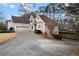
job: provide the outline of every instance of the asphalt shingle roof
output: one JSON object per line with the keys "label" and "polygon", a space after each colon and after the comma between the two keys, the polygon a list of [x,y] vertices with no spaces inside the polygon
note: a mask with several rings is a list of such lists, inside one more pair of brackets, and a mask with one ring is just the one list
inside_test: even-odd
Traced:
{"label": "asphalt shingle roof", "polygon": [[48,28],[53,28],[51,27],[57,26],[57,24],[54,20],[49,17],[45,15],[39,15],[45,23],[46,24]]}
{"label": "asphalt shingle roof", "polygon": [[24,23],[29,24],[30,22],[29,18],[31,18],[29,16],[25,15],[19,17],[15,16],[12,16],[12,19],[13,23]]}

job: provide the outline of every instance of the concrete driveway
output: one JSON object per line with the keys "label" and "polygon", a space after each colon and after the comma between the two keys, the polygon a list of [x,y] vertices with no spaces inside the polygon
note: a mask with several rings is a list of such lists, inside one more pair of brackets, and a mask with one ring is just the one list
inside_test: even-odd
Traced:
{"label": "concrete driveway", "polygon": [[61,55],[59,56],[68,55],[79,55],[79,41],[70,40],[64,39],[60,41],[56,40],[52,40],[44,38],[41,37],[37,35],[32,32],[20,32],[18,33],[17,34],[17,35],[15,39],[9,40],[1,44],[0,45],[0,56],[57,56]]}

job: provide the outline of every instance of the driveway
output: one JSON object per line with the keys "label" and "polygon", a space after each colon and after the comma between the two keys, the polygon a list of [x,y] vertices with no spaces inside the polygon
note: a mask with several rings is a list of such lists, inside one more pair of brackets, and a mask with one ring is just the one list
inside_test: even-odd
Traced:
{"label": "driveway", "polygon": [[67,55],[79,55],[79,41],[64,39],[60,41],[58,40],[52,40],[40,37],[40,36],[35,34],[32,32],[18,32],[16,38],[11,40],[9,40],[1,44],[0,45],[0,55],[3,56],[57,56],[62,55],[60,56]]}

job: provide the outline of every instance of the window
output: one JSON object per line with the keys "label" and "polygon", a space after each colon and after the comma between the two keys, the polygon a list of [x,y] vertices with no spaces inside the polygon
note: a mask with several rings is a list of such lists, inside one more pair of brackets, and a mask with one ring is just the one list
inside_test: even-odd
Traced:
{"label": "window", "polygon": [[23,27],[21,26],[15,26],[18,28]]}
{"label": "window", "polygon": [[28,26],[15,26],[18,28],[28,28]]}
{"label": "window", "polygon": [[36,18],[39,19],[39,17]]}
{"label": "window", "polygon": [[38,25],[38,29],[39,28],[42,26]]}
{"label": "window", "polygon": [[31,24],[33,21],[34,20],[31,20]]}
{"label": "window", "polygon": [[24,28],[28,28],[28,26],[24,26]]}
{"label": "window", "polygon": [[17,26],[17,28],[22,28],[24,26]]}
{"label": "window", "polygon": [[31,28],[33,29],[33,25]]}

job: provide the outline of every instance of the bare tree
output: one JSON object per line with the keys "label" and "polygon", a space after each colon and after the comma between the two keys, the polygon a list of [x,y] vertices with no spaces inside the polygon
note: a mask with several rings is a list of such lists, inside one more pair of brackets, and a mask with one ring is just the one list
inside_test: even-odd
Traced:
{"label": "bare tree", "polygon": [[3,13],[3,11],[0,11],[0,29],[5,28],[5,23],[2,21],[5,19]]}
{"label": "bare tree", "polygon": [[76,24],[79,20],[79,16],[78,18],[79,12],[79,3],[69,3],[67,7],[66,6],[67,15],[70,15],[68,16],[73,18],[71,20],[70,18],[69,24],[71,24],[74,30],[75,29],[76,31],[76,26],[77,28]]}
{"label": "bare tree", "polygon": [[22,4],[21,2],[20,6],[19,11],[21,14],[27,14],[31,13],[32,6],[31,5],[33,4],[27,3]]}

